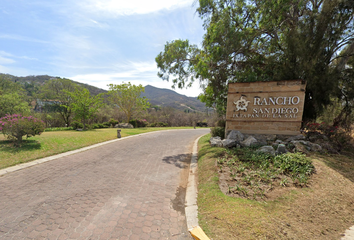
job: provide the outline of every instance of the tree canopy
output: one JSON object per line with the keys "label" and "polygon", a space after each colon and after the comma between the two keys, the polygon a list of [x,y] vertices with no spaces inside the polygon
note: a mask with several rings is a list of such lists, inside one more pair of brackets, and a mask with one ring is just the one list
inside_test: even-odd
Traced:
{"label": "tree canopy", "polygon": [[66,79],[56,78],[58,79],[53,79],[46,82],[40,90],[39,96],[45,101],[50,101],[50,104],[45,104],[44,108],[49,111],[54,111],[58,112],[64,121],[67,126],[70,126],[70,121],[72,114],[72,108],[68,107],[72,104],[73,99],[69,93],[73,93],[78,89],[83,89],[82,87],[74,83],[70,79]]}
{"label": "tree canopy", "polygon": [[28,114],[30,111],[30,107],[27,101],[26,100],[26,95],[23,93],[25,92],[21,85],[14,83],[3,76],[0,76],[0,117],[4,117],[7,114],[13,114],[17,113]]}
{"label": "tree canopy", "polygon": [[65,106],[68,110],[73,112],[75,116],[73,117],[76,119],[80,119],[83,124],[85,131],[86,127],[87,120],[94,116],[97,110],[102,104],[102,98],[101,94],[100,94],[96,96],[91,96],[89,90],[85,88],[81,89],[77,89],[76,88],[74,92],[70,92],[66,90],[63,91],[70,97],[70,104],[69,106]]}
{"label": "tree canopy", "polygon": [[221,114],[225,111],[227,92],[227,83],[233,82],[274,81],[281,80],[304,79],[307,83],[304,118],[313,119],[331,100],[341,86],[339,82],[343,77],[343,71],[354,52],[354,2],[350,0],[199,0],[198,14],[204,22],[205,34],[200,48],[186,40],[174,40],[166,43],[164,51],[155,58],[160,70],[158,74],[163,80],[172,80],[173,85],[181,88],[188,87],[194,80],[199,80],[204,88],[204,93],[199,98],[210,106],[215,105]]}
{"label": "tree canopy", "polygon": [[128,123],[133,115],[134,114],[138,113],[146,109],[150,106],[148,100],[144,97],[139,96],[144,92],[144,88],[141,84],[137,86],[132,84],[129,82],[127,83],[123,83],[119,85],[109,84],[109,99],[115,104],[124,112]]}

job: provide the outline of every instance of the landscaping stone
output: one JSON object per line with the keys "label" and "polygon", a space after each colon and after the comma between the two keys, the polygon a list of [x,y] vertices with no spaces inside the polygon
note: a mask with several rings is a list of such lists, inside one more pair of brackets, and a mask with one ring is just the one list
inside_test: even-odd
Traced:
{"label": "landscaping stone", "polygon": [[257,145],[258,142],[256,138],[252,136],[249,136],[249,137],[245,139],[245,140],[241,142],[241,145],[244,147],[248,147],[252,146]]}
{"label": "landscaping stone", "polygon": [[275,152],[276,153],[273,147],[271,146],[262,146],[261,148],[257,150],[257,152],[261,152],[271,154],[269,155],[275,156]]}
{"label": "landscaping stone", "polygon": [[291,142],[295,147],[296,151],[299,152],[305,153],[307,154],[310,149],[302,143],[306,141],[293,141]]}
{"label": "landscaping stone", "polygon": [[323,149],[322,148],[319,144],[317,144],[309,142],[311,149],[311,151],[316,152],[322,152]]}
{"label": "landscaping stone", "polygon": [[132,124],[128,123],[122,123],[118,124],[114,127],[121,128],[134,128],[134,126]]}
{"label": "landscaping stone", "polygon": [[305,136],[300,134],[300,135],[293,136],[287,139],[286,138],[286,142],[290,142],[294,141],[305,140],[306,139]]}
{"label": "landscaping stone", "polygon": [[226,148],[231,148],[236,146],[237,144],[236,140],[229,139],[225,139],[223,140],[222,141],[223,147]]}
{"label": "landscaping stone", "polygon": [[235,140],[237,142],[242,142],[244,140],[244,136],[241,132],[236,130],[232,130],[227,136],[227,139]]}
{"label": "landscaping stone", "polygon": [[288,152],[288,151],[285,145],[283,144],[278,144],[276,152],[277,155],[284,154]]}
{"label": "landscaping stone", "polygon": [[222,147],[223,145],[223,143],[220,137],[213,137],[208,141],[210,141],[210,145],[213,147]]}

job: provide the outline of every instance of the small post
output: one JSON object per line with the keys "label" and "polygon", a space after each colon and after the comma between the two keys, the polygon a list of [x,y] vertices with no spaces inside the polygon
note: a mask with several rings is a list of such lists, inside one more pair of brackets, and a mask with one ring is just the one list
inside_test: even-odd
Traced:
{"label": "small post", "polygon": [[120,135],[121,129],[117,129],[117,138],[121,138],[121,133]]}

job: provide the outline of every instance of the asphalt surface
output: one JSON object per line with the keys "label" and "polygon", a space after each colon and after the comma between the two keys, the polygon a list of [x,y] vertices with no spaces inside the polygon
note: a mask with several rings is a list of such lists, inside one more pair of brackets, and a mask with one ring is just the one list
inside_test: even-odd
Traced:
{"label": "asphalt surface", "polygon": [[10,173],[0,177],[0,239],[151,239],[191,239],[187,229],[184,210],[184,201],[193,141],[201,135],[208,133],[209,129],[184,130],[156,132],[122,140],[79,153]]}

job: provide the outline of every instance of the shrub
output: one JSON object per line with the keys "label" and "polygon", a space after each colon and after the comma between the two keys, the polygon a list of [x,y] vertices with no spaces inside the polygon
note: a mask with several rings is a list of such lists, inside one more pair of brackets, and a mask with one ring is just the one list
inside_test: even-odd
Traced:
{"label": "shrub", "polygon": [[19,114],[14,114],[12,115],[7,115],[4,117],[0,118],[0,129],[3,133],[8,139],[13,140],[16,146],[20,146],[23,136],[30,137],[37,135],[39,135],[44,131],[45,127],[44,122],[38,119],[31,116],[26,117]]}
{"label": "shrub", "polygon": [[152,123],[147,126],[151,127],[166,127],[169,125],[167,123],[159,122],[155,123]]}
{"label": "shrub", "polygon": [[149,126],[148,125],[148,121],[147,123],[146,119],[141,119],[143,120],[137,120],[137,126],[138,128],[143,127]]}
{"label": "shrub", "polygon": [[138,126],[137,121],[138,120],[133,119],[128,122],[132,125],[133,125],[134,128],[137,128],[137,124]]}
{"label": "shrub", "polygon": [[217,137],[217,136],[221,138],[222,139],[224,139],[225,135],[225,128],[223,127],[215,127],[211,128],[211,136],[213,137]]}
{"label": "shrub", "polygon": [[[112,125],[111,124],[110,122],[103,122],[102,124],[106,127],[104,128],[108,128]],[[113,127],[114,127],[114,126],[113,125]]]}
{"label": "shrub", "polygon": [[118,125],[119,121],[112,118],[111,118],[109,122],[110,124],[110,126],[111,124],[113,128],[117,123]]}
{"label": "shrub", "polygon": [[74,120],[71,124],[71,125],[73,128],[75,130],[79,128],[83,128],[83,124],[79,122],[75,121]]}

